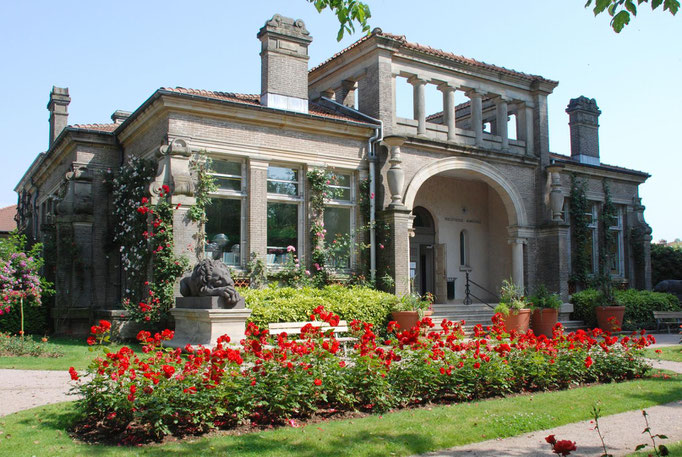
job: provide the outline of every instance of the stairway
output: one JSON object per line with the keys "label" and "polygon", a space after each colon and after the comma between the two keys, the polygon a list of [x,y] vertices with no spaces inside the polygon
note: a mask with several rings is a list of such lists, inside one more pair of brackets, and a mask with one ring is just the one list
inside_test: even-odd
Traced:
{"label": "stairway", "polygon": [[[454,322],[465,321],[465,330],[468,334],[476,324],[480,324],[484,326],[492,325],[491,319],[494,314],[493,308],[497,305],[492,303],[489,306],[482,303],[474,303],[467,305],[459,303],[432,304],[433,313],[431,317],[435,324],[439,325],[444,318]],[[583,321],[561,319],[560,314],[560,321],[567,332],[572,332],[577,330],[586,328]]]}

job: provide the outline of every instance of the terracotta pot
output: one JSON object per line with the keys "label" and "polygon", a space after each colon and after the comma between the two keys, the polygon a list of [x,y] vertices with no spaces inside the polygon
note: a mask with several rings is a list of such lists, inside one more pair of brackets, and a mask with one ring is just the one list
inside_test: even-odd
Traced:
{"label": "terracotta pot", "polygon": [[[397,322],[401,330],[410,329],[416,325],[419,320],[419,315],[418,311],[397,311],[391,313],[393,320]],[[423,317],[428,317],[432,315],[433,311],[428,310],[423,312]]]}
{"label": "terracotta pot", "polygon": [[532,331],[538,336],[541,335],[551,338],[552,336],[553,329],[558,320],[558,309],[546,308],[548,309],[537,309],[533,311],[531,318]]}
{"label": "terracotta pot", "polygon": [[519,333],[524,333],[528,330],[530,321],[531,311],[530,309],[522,309],[518,311],[510,311],[509,315],[506,316],[502,315],[502,321],[504,322],[505,328],[509,331],[513,330]]}
{"label": "terracotta pot", "polygon": [[[625,306],[599,306],[595,308],[598,325],[602,330],[615,331],[619,331],[622,327],[625,310]],[[614,318],[613,322],[608,321],[610,318]]]}

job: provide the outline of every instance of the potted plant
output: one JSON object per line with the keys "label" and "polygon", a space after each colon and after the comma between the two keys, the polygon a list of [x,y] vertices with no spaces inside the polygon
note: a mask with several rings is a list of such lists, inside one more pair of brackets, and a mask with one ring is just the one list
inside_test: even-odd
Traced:
{"label": "potted plant", "polygon": [[532,313],[531,318],[531,328],[536,335],[544,335],[551,338],[554,327],[558,320],[559,309],[562,304],[561,298],[558,294],[549,292],[543,283],[537,289],[534,295],[530,297]]}
{"label": "potted plant", "polygon": [[419,320],[432,314],[431,305],[433,302],[433,295],[427,292],[423,297],[416,293],[409,293],[397,299],[393,306],[391,315],[393,320],[397,322],[401,329],[410,329],[416,325]]}
{"label": "potted plant", "polygon": [[513,330],[519,333],[525,333],[529,327],[531,310],[528,308],[528,304],[521,287],[517,285],[510,279],[504,279],[500,291],[500,301],[494,312],[502,314],[502,320],[508,332]]}

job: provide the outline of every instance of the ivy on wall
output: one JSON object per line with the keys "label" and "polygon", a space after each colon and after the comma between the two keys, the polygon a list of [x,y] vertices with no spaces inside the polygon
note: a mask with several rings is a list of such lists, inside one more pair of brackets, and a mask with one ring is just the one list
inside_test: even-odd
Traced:
{"label": "ivy on wall", "polygon": [[597,279],[598,284],[603,294],[606,303],[615,303],[611,277],[612,250],[616,241],[616,233],[609,228],[615,225],[617,221],[616,216],[617,213],[616,208],[612,201],[609,183],[605,179],[602,184],[604,195],[604,202],[601,209],[599,229],[600,227],[599,260],[599,276]]}
{"label": "ivy on wall", "polygon": [[570,213],[572,232],[573,257],[572,268],[572,273],[569,280],[581,289],[587,287],[588,278],[591,273],[591,262],[588,243],[590,243],[590,231],[588,214],[592,212],[586,196],[586,182],[573,174],[571,178],[570,207]]}

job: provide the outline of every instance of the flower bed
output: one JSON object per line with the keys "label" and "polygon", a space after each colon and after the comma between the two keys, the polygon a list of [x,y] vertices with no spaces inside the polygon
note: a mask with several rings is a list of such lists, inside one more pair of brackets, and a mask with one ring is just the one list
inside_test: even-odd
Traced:
{"label": "flower bed", "polygon": [[[354,321],[350,324],[359,341],[347,357],[341,357],[338,342],[331,333],[324,334],[317,328],[309,325],[303,328],[300,341],[292,341],[284,334],[273,336],[249,323],[246,339],[232,347],[228,336],[221,337],[214,349],[162,349],[162,341],[172,338],[172,332],[166,331],[153,337],[146,331],[137,336],[145,344],[142,357],[125,347],[95,359],[90,368],[91,377],[86,382],[72,369],[71,378],[79,381],[76,388],[84,397],[79,401],[81,417],[77,430],[80,434],[129,443],[161,438],[165,435],[197,434],[216,428],[229,428],[244,424],[276,424],[307,417],[317,412],[333,413],[353,410],[380,411],[432,401],[441,402],[465,401],[517,392],[562,388],[589,382],[609,382],[642,376],[649,369],[640,351],[652,342],[652,337],[638,333],[621,339],[598,330],[565,334],[558,324],[552,338],[536,337],[530,332],[520,335],[506,333],[497,314],[491,327],[476,326],[473,340],[464,341],[461,323],[443,321],[438,327],[427,317],[414,329],[400,330],[391,322],[386,340],[379,341],[371,324]],[[333,325],[339,317],[318,307],[314,316]]]}

